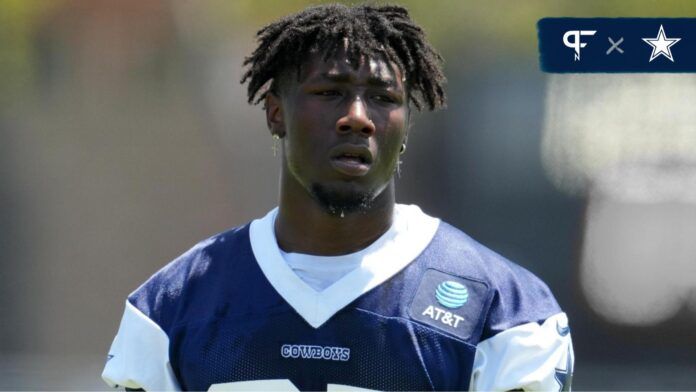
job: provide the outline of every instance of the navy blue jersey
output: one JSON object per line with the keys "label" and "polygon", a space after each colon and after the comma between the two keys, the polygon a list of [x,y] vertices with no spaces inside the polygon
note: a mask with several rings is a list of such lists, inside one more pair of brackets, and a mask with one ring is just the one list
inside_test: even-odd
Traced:
{"label": "navy blue jersey", "polygon": [[103,375],[108,384],[149,389],[209,390],[287,385],[300,390],[330,390],[348,386],[377,390],[454,390],[477,389],[560,389],[567,386],[572,369],[572,348],[565,317],[546,285],[526,270],[504,259],[453,227],[423,214],[417,207],[400,206],[394,223],[400,227],[379,251],[369,255],[362,265],[322,292],[315,292],[290,271],[279,255],[272,227],[275,211],[264,218],[205,240],[165,267],[129,296],[126,311]]}

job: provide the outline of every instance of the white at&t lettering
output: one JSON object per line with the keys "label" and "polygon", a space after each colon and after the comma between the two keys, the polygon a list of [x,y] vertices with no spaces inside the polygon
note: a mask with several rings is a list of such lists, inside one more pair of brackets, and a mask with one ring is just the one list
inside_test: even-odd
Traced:
{"label": "white at&t lettering", "polygon": [[422,315],[427,316],[434,320],[439,321],[444,324],[452,327],[457,328],[460,321],[462,321],[464,318],[451,312],[441,309],[430,304],[422,313]]}

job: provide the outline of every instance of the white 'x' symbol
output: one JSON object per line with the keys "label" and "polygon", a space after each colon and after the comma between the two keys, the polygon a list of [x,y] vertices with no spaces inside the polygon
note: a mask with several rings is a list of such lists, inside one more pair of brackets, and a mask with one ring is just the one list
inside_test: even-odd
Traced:
{"label": "white 'x' symbol", "polygon": [[622,37],[616,42],[613,41],[611,37],[608,37],[609,43],[610,41],[611,46],[606,52],[607,55],[613,51],[615,48],[622,55],[624,51],[618,46],[623,42],[624,38]]}

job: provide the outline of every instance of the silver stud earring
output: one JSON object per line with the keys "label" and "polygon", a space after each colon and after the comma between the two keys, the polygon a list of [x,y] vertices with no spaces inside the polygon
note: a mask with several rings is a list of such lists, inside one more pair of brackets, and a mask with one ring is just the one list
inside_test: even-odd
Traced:
{"label": "silver stud earring", "polygon": [[273,136],[273,144],[272,148],[273,152],[273,156],[276,157],[277,155],[278,150],[278,146],[280,138],[279,135],[275,134]]}
{"label": "silver stud earring", "polygon": [[[401,174],[401,172],[400,167],[402,162],[400,158],[400,156],[397,160],[397,177],[400,178]],[[406,143],[403,143],[400,149],[400,150],[399,154],[402,155],[406,150]]]}

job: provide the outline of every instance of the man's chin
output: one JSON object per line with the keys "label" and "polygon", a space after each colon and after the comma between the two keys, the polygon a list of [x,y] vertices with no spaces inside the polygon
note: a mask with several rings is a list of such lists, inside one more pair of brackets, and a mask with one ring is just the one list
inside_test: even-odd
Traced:
{"label": "man's chin", "polygon": [[373,193],[356,189],[353,187],[333,186],[320,184],[312,184],[310,192],[314,198],[329,214],[341,216],[347,214],[366,211],[370,208],[371,204],[375,197]]}

